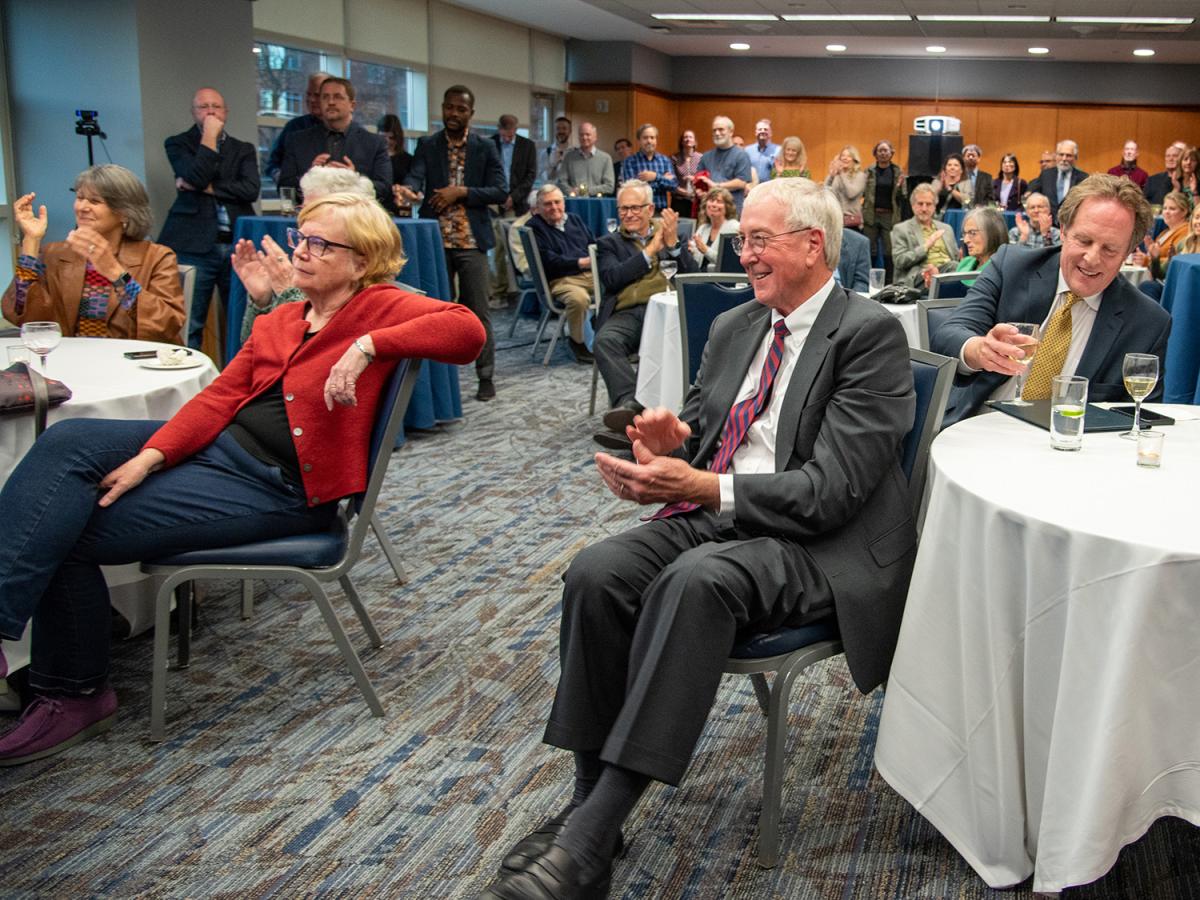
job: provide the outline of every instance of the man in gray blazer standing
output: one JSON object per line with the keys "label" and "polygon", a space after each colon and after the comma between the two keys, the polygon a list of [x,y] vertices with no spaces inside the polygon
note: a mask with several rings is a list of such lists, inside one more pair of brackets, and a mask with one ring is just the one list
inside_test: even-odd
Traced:
{"label": "man in gray blazer standing", "polygon": [[678,417],[664,408],[644,411],[628,428],[636,463],[597,453],[596,464],[606,485],[616,496],[659,510],[647,524],[588,547],[575,558],[565,577],[560,645],[562,672],[544,740],[575,753],[575,791],[568,806],[513,848],[486,897],[602,897],[621,838],[622,823],[652,779],[676,785],[684,774],[717,691],[723,667],[736,637],[836,615],[851,672],[860,690],[869,691],[887,678],[915,553],[916,534],[897,449],[913,423],[915,400],[905,337],[897,321],[876,304],[842,290],[833,280],[842,234],[842,208],[827,188],[803,178],[762,183],[747,199],[740,224],[741,261],[755,289],[755,299],[720,316],[712,327],[699,374]]}

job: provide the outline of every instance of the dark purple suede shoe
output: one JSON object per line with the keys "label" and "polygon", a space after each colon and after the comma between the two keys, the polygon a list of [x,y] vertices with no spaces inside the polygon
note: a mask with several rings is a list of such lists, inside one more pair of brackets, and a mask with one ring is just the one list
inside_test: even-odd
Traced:
{"label": "dark purple suede shoe", "polygon": [[15,727],[0,738],[0,766],[11,766],[50,756],[109,729],[115,720],[118,699],[111,687],[106,687],[98,693],[84,696],[38,695],[22,714]]}

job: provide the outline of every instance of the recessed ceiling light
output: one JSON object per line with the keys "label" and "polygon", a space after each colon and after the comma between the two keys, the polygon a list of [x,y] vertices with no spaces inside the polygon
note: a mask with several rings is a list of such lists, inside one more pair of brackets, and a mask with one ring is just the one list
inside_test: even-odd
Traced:
{"label": "recessed ceiling light", "polygon": [[1150,57],[1155,55],[1155,50],[1147,48],[1140,48],[1133,50],[1133,55],[1140,57]]}
{"label": "recessed ceiling light", "polygon": [[780,17],[785,21],[798,22],[875,22],[898,21],[911,21],[913,16],[906,14],[785,14]]}
{"label": "recessed ceiling light", "polygon": [[1050,49],[1045,47],[1030,47],[1027,52],[1031,54],[1038,55],[1044,55],[1050,53]]}
{"label": "recessed ceiling light", "polygon": [[942,53],[946,52],[946,48],[944,46],[936,45],[926,46],[925,50],[930,53]]}
{"label": "recessed ceiling light", "polygon": [[1048,23],[1051,17],[1034,15],[916,15],[917,21],[936,22],[962,22],[985,23]]}
{"label": "recessed ceiling light", "polygon": [[750,49],[750,44],[743,42],[734,42],[729,45],[730,49],[740,51],[745,51]]}
{"label": "recessed ceiling light", "polygon": [[659,20],[694,21],[778,21],[778,17],[773,14],[700,14],[682,13],[660,14],[656,13],[651,16]]}
{"label": "recessed ceiling light", "polygon": [[1192,25],[1195,21],[1195,17],[1131,17],[1109,16],[1055,16],[1055,21],[1061,23],[1086,24],[1129,24],[1152,25]]}
{"label": "recessed ceiling light", "polygon": [[830,52],[842,52],[846,51],[847,47],[843,44],[830,44],[826,45],[825,49]]}

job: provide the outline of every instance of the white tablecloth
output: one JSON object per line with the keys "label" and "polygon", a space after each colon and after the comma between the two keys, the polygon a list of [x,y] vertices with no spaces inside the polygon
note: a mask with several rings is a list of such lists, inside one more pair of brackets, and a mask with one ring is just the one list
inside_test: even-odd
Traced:
{"label": "white tablecloth", "polygon": [[1120,272],[1132,285],[1137,286],[1145,281],[1150,280],[1150,273],[1147,267],[1128,264],[1121,267]]}
{"label": "white tablecloth", "polygon": [[1200,680],[1200,531],[1195,524],[1200,502],[1200,411],[1196,407],[1148,405],[1180,420],[1166,432],[1162,469],[1138,469],[1135,444],[1114,434],[1088,434],[1079,453],[1051,450],[1048,433],[997,412],[957,423],[937,438],[932,447],[932,490],[898,646],[887,687],[875,761],[882,776],[947,838],[993,888],[1019,883],[1032,873],[1034,891],[1053,891],[1098,879],[1112,866],[1121,847],[1141,836],[1155,819],[1171,814],[1200,825],[1200,710],[1194,697]]}
{"label": "white tablecloth", "polygon": [[[686,390],[682,370],[681,345],[678,308],[675,293],[662,292],[652,296],[646,310],[639,349],[639,359],[635,397],[645,407],[664,406],[676,412],[681,409]],[[903,327],[910,347],[917,347],[919,343],[916,305],[880,305],[897,317]]]}
{"label": "white tablecloth", "polygon": [[[48,423],[69,418],[166,419],[216,377],[216,369],[208,357],[193,351],[204,365],[187,369],[152,370],[122,356],[124,352],[153,350],[171,345],[145,341],[87,338],[64,338],[59,346],[49,354],[47,376],[67,384],[74,396],[48,412]],[[104,568],[112,593],[113,604],[130,622],[135,632],[141,628],[147,596],[136,565]],[[5,482],[34,440],[32,415],[0,417],[0,486]],[[28,661],[28,633],[20,645],[5,642],[4,649],[13,670]],[[20,343],[19,338],[0,341],[4,345]],[[152,608],[153,593],[148,594]],[[40,369],[39,360],[32,364]]]}

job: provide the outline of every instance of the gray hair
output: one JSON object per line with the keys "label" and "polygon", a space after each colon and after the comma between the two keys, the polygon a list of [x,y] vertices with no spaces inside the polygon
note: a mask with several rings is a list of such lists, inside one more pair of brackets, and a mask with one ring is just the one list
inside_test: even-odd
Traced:
{"label": "gray hair", "polygon": [[545,182],[531,195],[530,202],[531,205],[540,204],[545,197],[554,192],[562,194],[562,190],[553,182]]}
{"label": "gray hair", "polygon": [[980,146],[976,144],[968,144],[962,148],[962,153],[966,154],[965,153],[970,150],[974,150],[977,155],[981,157],[984,155],[982,150]]}
{"label": "gray hair", "polygon": [[641,201],[644,205],[653,203],[653,191],[647,183],[637,179],[631,179],[622,183],[619,187],[617,193],[618,199],[620,194],[629,191],[636,191],[641,198]]}
{"label": "gray hair", "polygon": [[784,206],[785,230],[791,231],[809,227],[822,231],[824,235],[824,260],[830,271],[837,269],[842,241],[843,213],[841,205],[828,187],[805,178],[782,178],[760,183],[746,198],[743,209],[772,199]]}
{"label": "gray hair", "polygon": [[135,174],[122,166],[110,164],[89,167],[77,176],[73,187],[76,192],[81,188],[91,188],[122,221],[124,235],[134,240],[144,240],[153,228],[149,200],[145,187]]}
{"label": "gray hair", "polygon": [[349,193],[362,196],[369,199],[375,199],[376,195],[374,186],[370,179],[356,171],[323,166],[314,166],[300,178],[300,190],[306,202],[335,193]]}
{"label": "gray hair", "polygon": [[527,206],[531,207],[535,207],[540,204],[541,190],[539,189],[530,191],[526,201]]}
{"label": "gray hair", "polygon": [[636,132],[636,138],[640,140],[645,132],[650,129],[654,130],[657,137],[659,130],[653,123],[646,123],[639,126]]}
{"label": "gray hair", "polygon": [[964,227],[967,222],[974,222],[981,232],[984,239],[985,248],[983,255],[989,258],[1002,246],[1008,242],[1008,229],[1003,215],[996,210],[989,208],[977,208],[970,211],[964,219]]}
{"label": "gray hair", "polygon": [[933,198],[936,204],[937,198],[937,193],[929,182],[924,182],[915,186],[910,193],[910,201],[915,198],[918,193],[927,193]]}
{"label": "gray hair", "polygon": [[1025,197],[1024,206],[1027,210],[1030,202],[1036,198],[1045,202],[1049,208],[1049,199],[1043,194],[1039,192],[1031,192]]}

